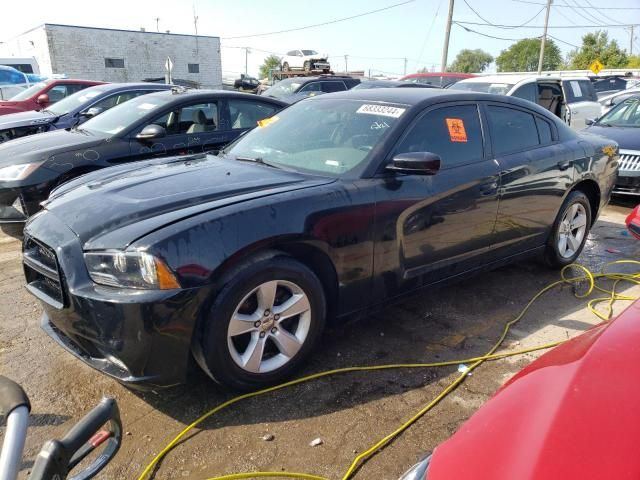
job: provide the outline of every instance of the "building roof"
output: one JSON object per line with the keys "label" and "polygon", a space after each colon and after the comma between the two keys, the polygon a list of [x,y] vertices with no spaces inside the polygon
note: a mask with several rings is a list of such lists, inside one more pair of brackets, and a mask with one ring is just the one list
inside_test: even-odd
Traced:
{"label": "building roof", "polygon": [[77,28],[91,30],[96,30],[121,32],[145,34],[160,35],[165,35],[200,38],[213,38],[217,39],[221,38],[217,36],[201,35],[159,32],[137,30],[117,29],[111,28],[95,27],[75,25],[48,23],[44,23],[24,32],[18,36],[24,35],[38,29],[49,27]]}

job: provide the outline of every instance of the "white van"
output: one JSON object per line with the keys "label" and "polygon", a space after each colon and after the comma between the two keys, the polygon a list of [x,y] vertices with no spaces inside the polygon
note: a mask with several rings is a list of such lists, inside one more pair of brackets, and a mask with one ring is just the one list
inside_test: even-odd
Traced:
{"label": "white van", "polygon": [[464,79],[448,87],[453,90],[469,91],[500,94],[522,98],[536,103],[545,108],[564,120],[573,130],[580,130],[584,128],[586,119],[597,118],[600,114],[600,105],[597,101],[596,93],[590,80],[586,77],[560,77],[529,75],[489,75]]}
{"label": "white van", "polygon": [[0,65],[9,66],[14,68],[26,74],[40,74],[39,65],[34,57],[28,58],[9,57],[5,58],[0,58]]}

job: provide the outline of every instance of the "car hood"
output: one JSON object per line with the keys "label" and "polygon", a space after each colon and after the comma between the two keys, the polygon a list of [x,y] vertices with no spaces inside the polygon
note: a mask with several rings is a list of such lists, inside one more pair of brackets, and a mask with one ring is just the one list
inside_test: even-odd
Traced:
{"label": "car hood", "polygon": [[285,192],[330,183],[333,179],[300,174],[247,162],[242,162],[210,155],[176,157],[133,163],[90,173],[65,184],[52,192],[44,207],[66,224],[80,239],[85,249],[124,248],[132,242],[154,230],[188,217],[236,203]]}
{"label": "car hood", "polygon": [[551,480],[573,478],[582,478],[640,479],[640,457],[637,453],[637,445],[640,440],[640,384],[636,381],[640,370],[640,300],[612,322],[598,326],[545,354],[516,375],[505,385],[447,441],[435,449],[427,478],[433,480],[467,479],[472,480]]}
{"label": "car hood", "polygon": [[0,130],[36,125],[46,124],[55,122],[57,120],[58,116],[53,115],[39,111],[29,111],[25,112],[21,112],[0,116]]}
{"label": "car hood", "polygon": [[12,165],[42,161],[45,161],[54,155],[79,149],[93,147],[103,142],[104,138],[99,138],[81,131],[54,130],[54,131],[21,137],[7,142],[0,143],[0,168]]}
{"label": "car hood", "polygon": [[626,127],[602,127],[595,125],[583,130],[585,132],[596,134],[613,140],[617,142],[621,150],[640,150],[640,128]]}

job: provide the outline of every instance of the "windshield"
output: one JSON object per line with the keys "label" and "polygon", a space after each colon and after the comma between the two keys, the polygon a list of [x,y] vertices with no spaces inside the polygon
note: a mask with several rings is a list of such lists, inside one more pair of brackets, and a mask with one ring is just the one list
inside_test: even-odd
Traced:
{"label": "windshield", "polygon": [[399,106],[355,100],[317,98],[300,102],[270,118],[259,122],[261,126],[248,133],[226,149],[224,153],[239,158],[258,160],[271,165],[306,172],[338,177],[364,164],[369,154],[385,137],[406,110],[407,106]]}
{"label": "windshield", "polygon": [[55,115],[64,115],[82,106],[101,94],[109,87],[101,86],[93,86],[80,91],[65,98],[48,107],[45,111],[49,112]]}
{"label": "windshield", "polygon": [[452,90],[469,91],[475,92],[497,94],[505,95],[513,88],[514,84],[486,82],[466,82],[458,82],[447,87]]}
{"label": "windshield", "polygon": [[604,126],[625,127],[631,127],[636,128],[640,127],[640,96],[636,96],[628,99],[616,106],[600,118],[596,123],[596,125]]}
{"label": "windshield", "polygon": [[95,117],[89,120],[82,125],[82,129],[101,134],[111,135],[115,135],[128,128],[140,119],[152,111],[162,107],[171,99],[171,96],[165,96],[159,97],[151,95],[142,95],[115,106]]}
{"label": "windshield", "polygon": [[313,50],[302,50],[303,55],[307,56],[312,55],[317,55],[317,52]]}
{"label": "windshield", "polygon": [[20,101],[25,100],[31,97],[47,86],[47,82],[42,82],[34,85],[22,91],[16,95],[10,98],[10,101]]}
{"label": "windshield", "polygon": [[276,98],[282,98],[291,95],[296,92],[301,85],[300,80],[290,79],[285,79],[275,84],[263,93],[264,95]]}

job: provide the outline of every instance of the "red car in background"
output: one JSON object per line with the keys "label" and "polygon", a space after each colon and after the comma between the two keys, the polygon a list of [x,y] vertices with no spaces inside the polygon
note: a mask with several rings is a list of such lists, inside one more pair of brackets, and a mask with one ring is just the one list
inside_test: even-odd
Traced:
{"label": "red car in background", "polygon": [[636,238],[640,239],[640,205],[638,205],[629,215],[626,220],[626,224],[629,230]]}
{"label": "red car in background", "polygon": [[87,80],[52,79],[35,84],[19,93],[7,101],[0,101],[0,115],[43,109],[70,95],[90,86],[101,84],[106,82]]}
{"label": "red car in background", "polygon": [[398,80],[414,83],[419,83],[433,85],[438,87],[445,88],[459,81],[467,78],[471,78],[477,76],[472,74],[456,73],[428,72],[430,73],[416,73],[404,76]]}
{"label": "red car in background", "polygon": [[636,301],[614,321],[601,324],[546,353],[514,376],[449,439],[437,447],[432,454],[405,474],[401,480],[594,480],[598,479],[635,480],[640,479],[640,456],[637,449],[640,435],[640,383],[637,379],[640,372],[640,301]]}

